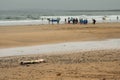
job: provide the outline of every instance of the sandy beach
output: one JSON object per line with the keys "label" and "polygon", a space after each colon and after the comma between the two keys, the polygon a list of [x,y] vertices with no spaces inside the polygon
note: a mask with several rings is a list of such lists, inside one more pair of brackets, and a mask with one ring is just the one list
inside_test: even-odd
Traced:
{"label": "sandy beach", "polygon": [[120,38],[120,23],[102,23],[104,24],[100,24],[92,25],[94,24],[84,25],[79,25],[81,24],[74,25],[70,24],[62,25],[39,25],[21,26],[0,26],[0,48],[6,48],[22,46],[29,46],[52,43],[70,42],[74,42],[79,41],[77,42],[84,41],[94,41],[98,40],[113,39]]}
{"label": "sandy beach", "polygon": [[[49,80],[105,80],[120,80],[120,50],[115,50],[106,50],[92,51],[76,53],[56,55],[30,55],[24,56],[8,57],[0,58],[0,80],[27,80]],[[23,66],[19,64],[21,60],[22,61],[27,60],[33,60],[40,59],[42,58],[46,60],[46,63],[35,64],[27,65],[23,65]]]}
{"label": "sandy beach", "polygon": [[[71,53],[67,54],[68,53],[50,54],[37,54],[18,56],[4,57],[0,57],[0,80],[120,80],[120,49],[118,48],[113,48],[115,49],[108,48],[110,49],[102,50],[94,50],[90,51],[76,52],[72,51]],[[73,24],[53,25],[38,25],[18,26],[0,26],[0,49],[4,49],[21,47],[34,46],[52,44],[56,44],[70,42],[76,42],[97,41],[106,41],[110,39],[120,39],[120,23],[101,23],[103,24],[99,24],[93,25],[94,24],[83,25],[77,24],[73,25]],[[46,60],[46,63],[35,64],[27,65],[23,65],[25,66],[20,65],[20,62],[26,60],[30,60],[41,59],[41,58]],[[119,45],[119,43],[115,43],[115,45]]]}

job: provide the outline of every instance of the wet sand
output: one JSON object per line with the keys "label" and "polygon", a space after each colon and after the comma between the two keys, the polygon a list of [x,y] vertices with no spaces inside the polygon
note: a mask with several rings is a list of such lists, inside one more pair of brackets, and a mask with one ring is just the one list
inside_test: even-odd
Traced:
{"label": "wet sand", "polygon": [[23,55],[38,54],[61,54],[75,52],[73,53],[80,52],[95,50],[99,50],[114,49],[120,49],[120,39],[107,39],[109,40],[94,41],[89,41],[73,42],[62,43],[56,44],[57,43],[51,44],[42,45],[32,46],[20,47],[12,48],[0,49],[0,57],[10,56]]}

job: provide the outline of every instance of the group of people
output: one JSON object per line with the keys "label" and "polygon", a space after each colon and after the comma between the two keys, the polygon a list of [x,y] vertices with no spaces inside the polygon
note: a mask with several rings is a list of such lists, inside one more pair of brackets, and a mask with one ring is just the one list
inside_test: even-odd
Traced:
{"label": "group of people", "polygon": [[[68,18],[68,23],[69,25],[72,21],[73,24],[77,24],[78,23],[78,19],[76,18]],[[65,20],[65,22],[66,22],[66,21]]]}
{"label": "group of people", "polygon": [[[86,19],[81,19],[83,18],[77,19],[79,18],[71,18],[73,17],[66,19],[65,17],[65,24],[72,24],[70,23],[75,24],[79,24],[77,23],[84,24],[88,24],[88,20]],[[59,23],[61,19],[59,18],[47,18],[47,19],[50,25],[52,23],[53,25],[54,22],[58,24],[59,24]],[[94,25],[95,23],[96,25],[96,20],[94,19],[92,19]]]}
{"label": "group of people", "polygon": [[[68,24],[72,23],[75,24],[79,24],[77,23],[84,24],[88,24],[88,20],[86,19],[82,19],[82,18],[78,20],[78,18],[68,18]],[[93,24],[96,24],[96,20],[94,19],[92,19]],[[67,19],[65,19],[65,23],[67,23]]]}
{"label": "group of people", "polygon": [[52,18],[47,18],[48,22],[49,20],[49,25],[50,23],[54,24],[52,23],[57,22],[58,25],[60,21],[60,18],[52,19],[54,18],[50,19]]}
{"label": "group of people", "polygon": [[80,19],[80,24],[88,24],[88,20],[86,19]]}

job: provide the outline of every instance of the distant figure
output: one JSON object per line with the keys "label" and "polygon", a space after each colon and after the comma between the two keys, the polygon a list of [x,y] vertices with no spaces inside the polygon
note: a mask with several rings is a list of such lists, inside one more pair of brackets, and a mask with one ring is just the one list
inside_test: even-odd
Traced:
{"label": "distant figure", "polygon": [[42,17],[42,23],[43,25],[43,20],[44,20]]}
{"label": "distant figure", "polygon": [[68,24],[70,24],[70,18],[68,18]]}
{"label": "distant figure", "polygon": [[88,20],[86,18],[86,24],[88,24]]}
{"label": "distant figure", "polygon": [[51,21],[52,21],[52,25],[54,21],[53,17]]}
{"label": "distant figure", "polygon": [[75,22],[77,25],[78,23],[78,19],[76,17]]}
{"label": "distant figure", "polygon": [[95,23],[96,25],[96,20],[94,19],[92,19],[94,25]]}
{"label": "distant figure", "polygon": [[104,20],[106,20],[106,17],[101,18]]}
{"label": "distant figure", "polygon": [[65,25],[67,23],[67,19],[65,17]]}
{"label": "distant figure", "polygon": [[75,19],[74,17],[72,21],[73,23],[74,25],[75,23]]}
{"label": "distant figure", "polygon": [[57,18],[57,24],[59,24],[60,20],[60,18]]}
{"label": "distant figure", "polygon": [[59,20],[57,20],[57,24],[59,24]]}
{"label": "distant figure", "polygon": [[50,23],[50,18],[47,18],[49,25]]}
{"label": "distant figure", "polygon": [[117,20],[119,20],[119,17],[117,15]]}
{"label": "distant figure", "polygon": [[84,21],[84,24],[88,24],[88,20],[86,18]]}
{"label": "distant figure", "polygon": [[81,19],[83,18],[79,19],[80,24],[83,24],[83,19]]}

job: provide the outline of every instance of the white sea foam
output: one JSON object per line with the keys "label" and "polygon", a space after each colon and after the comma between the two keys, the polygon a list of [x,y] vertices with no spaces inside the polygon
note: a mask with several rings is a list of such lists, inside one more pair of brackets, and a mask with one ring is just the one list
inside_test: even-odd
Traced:
{"label": "white sea foam", "polygon": [[[92,19],[96,19],[97,23],[113,22],[120,22],[120,15],[113,15],[99,16],[91,16],[81,15],[79,16],[41,16],[39,20],[19,20],[5,21],[1,20],[0,23],[0,25],[5,25],[3,26],[8,25],[34,25],[45,24],[49,24],[49,20],[48,22],[47,18],[54,18],[52,19],[56,18],[60,18],[61,20],[60,19],[60,24],[64,24],[65,23],[65,19],[72,18],[70,17],[75,18],[81,19],[79,18],[87,19],[89,23],[92,23]],[[119,17],[119,19],[116,18]],[[105,20],[102,19],[105,18]],[[55,22],[54,24],[56,24]]]}
{"label": "white sea foam", "polygon": [[111,40],[97,41],[93,41],[77,42],[69,42],[65,43],[51,44],[44,45],[34,46],[23,47],[11,48],[0,49],[0,57],[9,56],[21,55],[36,54],[44,54],[53,53],[57,54],[61,53],[59,54],[64,53],[72,53],[84,51],[98,50],[111,49],[120,49],[120,39],[109,39]]}

